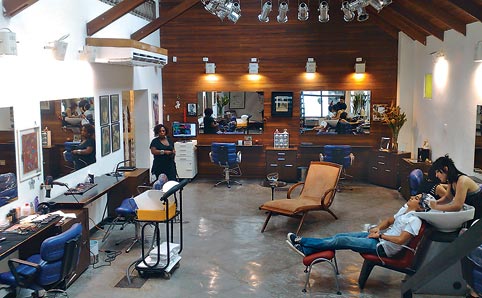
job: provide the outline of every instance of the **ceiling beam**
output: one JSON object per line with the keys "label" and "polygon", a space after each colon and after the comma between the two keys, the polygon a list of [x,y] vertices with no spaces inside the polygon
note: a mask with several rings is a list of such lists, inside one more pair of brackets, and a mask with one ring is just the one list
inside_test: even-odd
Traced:
{"label": "ceiling beam", "polygon": [[455,17],[443,10],[437,7],[437,1],[441,0],[432,1],[434,0],[424,1],[416,0],[412,0],[411,3],[416,6],[417,6],[421,9],[426,13],[438,19],[442,22],[446,24],[446,25],[464,35],[466,35],[466,24],[461,21],[457,20]]}
{"label": "ceiling beam", "polygon": [[38,1],[39,0],[3,0],[3,2],[4,16],[11,17],[17,14],[24,9]]}
{"label": "ceiling beam", "polygon": [[[426,45],[426,37],[425,33],[420,30],[417,25],[413,23],[402,15],[398,14],[393,10],[387,9],[387,7],[382,10],[383,11],[377,15],[388,23],[394,26],[399,29],[406,34],[411,38],[420,42],[421,44]],[[372,8],[369,8],[371,15],[377,12]]]}
{"label": "ceiling beam", "polygon": [[165,24],[169,22],[200,2],[199,0],[184,0],[184,1],[162,14],[162,16],[158,18],[151,22],[132,34],[131,35],[131,39],[139,41],[155,31]]}
{"label": "ceiling beam", "polygon": [[398,40],[399,37],[398,32],[399,34],[399,29],[383,20],[383,19],[379,17],[377,13],[371,13],[369,18],[369,22],[370,21],[374,23],[378,26],[390,36],[397,40]]}
{"label": "ceiling beam", "polygon": [[145,2],[147,0],[124,0],[116,5],[109,9],[105,12],[87,23],[87,35],[91,36],[102,29],[109,25],[113,22],[131,11],[137,7]]}
{"label": "ceiling beam", "polygon": [[471,0],[449,0],[450,3],[458,7],[466,12],[476,18],[480,21],[482,21],[482,1],[478,0],[473,1]]}

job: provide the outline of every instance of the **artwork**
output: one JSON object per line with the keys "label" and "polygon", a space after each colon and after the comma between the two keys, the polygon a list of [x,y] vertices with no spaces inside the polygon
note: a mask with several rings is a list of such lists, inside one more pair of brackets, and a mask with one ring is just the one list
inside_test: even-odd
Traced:
{"label": "artwork", "polygon": [[372,121],[381,121],[383,120],[383,116],[385,112],[388,107],[388,104],[373,104],[372,111]]}
{"label": "artwork", "polygon": [[292,116],[293,106],[293,92],[272,92],[271,108],[271,112],[272,116],[283,116],[290,117]]}
{"label": "artwork", "polygon": [[108,124],[110,120],[109,117],[109,96],[107,95],[103,96],[100,96],[100,125],[104,125]]}
{"label": "artwork", "polygon": [[19,145],[20,167],[20,181],[24,181],[35,176],[40,175],[41,171],[40,164],[40,155],[41,145],[39,129],[38,127],[29,129],[17,131],[17,135],[18,139],[17,142]]}
{"label": "artwork", "polygon": [[234,109],[244,109],[245,107],[245,93],[243,92],[230,92],[229,107],[229,108]]}
{"label": "artwork", "polygon": [[154,125],[160,124],[159,123],[159,96],[157,93],[153,93],[152,96],[152,109]]}
{"label": "artwork", "polygon": [[50,110],[50,102],[48,101],[41,101],[40,104],[40,109],[42,110],[46,110],[44,111]]}
{"label": "artwork", "polygon": [[187,115],[190,116],[196,116],[197,114],[197,105],[194,103],[188,103],[187,106]]}
{"label": "artwork", "polygon": [[119,95],[117,94],[113,94],[115,95],[110,95],[110,116],[111,122],[119,122]]}
{"label": "artwork", "polygon": [[118,151],[120,148],[120,124],[118,123],[114,123],[116,124],[112,124],[111,131],[112,129],[112,141],[111,139],[112,147],[112,152]]}
{"label": "artwork", "polygon": [[110,126],[108,125],[106,126],[101,127],[101,156],[103,156],[108,155],[111,151],[111,143],[110,130]]}

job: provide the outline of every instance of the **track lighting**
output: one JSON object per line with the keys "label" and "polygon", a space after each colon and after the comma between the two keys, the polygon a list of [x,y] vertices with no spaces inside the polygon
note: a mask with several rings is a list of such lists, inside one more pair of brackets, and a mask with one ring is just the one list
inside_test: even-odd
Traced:
{"label": "track lighting", "polygon": [[288,10],[288,2],[282,1],[283,2],[279,2],[279,12],[277,17],[277,21],[280,23],[286,23],[288,20],[287,14]]}
{"label": "track lighting", "polygon": [[328,12],[329,8],[328,3],[325,1],[321,1],[319,5],[319,16],[318,18],[319,22],[323,22],[321,23],[328,22],[329,20],[329,16]]}
{"label": "track lighting", "polygon": [[266,1],[262,6],[261,12],[258,16],[259,21],[264,22],[269,22],[269,14],[272,10],[272,5],[271,1]]}
{"label": "track lighting", "polygon": [[306,21],[308,19],[309,15],[309,9],[307,4],[303,2],[300,2],[298,8],[298,20],[302,21]]}

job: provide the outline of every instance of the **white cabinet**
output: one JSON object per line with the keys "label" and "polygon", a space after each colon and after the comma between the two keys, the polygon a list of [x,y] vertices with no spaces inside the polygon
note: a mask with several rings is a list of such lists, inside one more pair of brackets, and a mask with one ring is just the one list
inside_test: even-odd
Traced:
{"label": "white cabinet", "polygon": [[179,178],[194,178],[198,172],[197,167],[197,157],[196,150],[197,140],[186,142],[175,142],[175,147],[176,153],[175,160],[178,174]]}

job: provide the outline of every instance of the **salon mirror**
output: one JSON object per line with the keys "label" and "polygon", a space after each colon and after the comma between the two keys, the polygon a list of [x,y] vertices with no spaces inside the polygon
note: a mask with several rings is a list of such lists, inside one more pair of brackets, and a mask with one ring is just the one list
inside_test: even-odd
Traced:
{"label": "salon mirror", "polygon": [[95,126],[94,109],[94,97],[83,97],[81,98],[73,98],[49,101],[44,101],[40,103],[41,117],[42,142],[43,160],[43,168],[44,176],[52,176],[54,180],[71,173],[75,171],[70,154],[64,154],[64,151],[72,150],[77,144],[81,142],[81,136],[80,132],[83,124],[91,124]]}
{"label": "salon mirror", "polygon": [[16,157],[16,148],[14,126],[14,120],[13,107],[4,107],[0,109],[0,150],[1,154],[0,161],[0,206],[5,205],[17,199],[17,180]]}
{"label": "salon mirror", "polygon": [[264,105],[264,92],[234,91],[203,91],[197,93],[198,100],[197,119],[192,121],[197,121],[200,133],[204,133],[204,110],[210,107],[213,111],[212,116],[218,124],[217,134],[261,134],[263,131]]}
{"label": "salon mirror", "polygon": [[302,91],[300,99],[301,106],[300,109],[300,132],[303,133],[313,131],[320,135],[331,134],[366,135],[370,133],[370,106],[371,92],[367,90],[322,90],[320,91]]}

